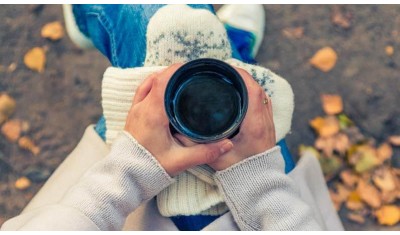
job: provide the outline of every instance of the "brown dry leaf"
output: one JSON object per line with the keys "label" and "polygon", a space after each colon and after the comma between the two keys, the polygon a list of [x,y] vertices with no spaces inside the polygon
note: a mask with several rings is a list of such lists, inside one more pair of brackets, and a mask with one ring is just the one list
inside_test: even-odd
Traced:
{"label": "brown dry leaf", "polygon": [[355,174],[353,174],[351,170],[345,170],[340,173],[340,177],[345,185],[350,188],[354,187],[354,186],[357,182],[359,179],[359,177]]}
{"label": "brown dry leaf", "polygon": [[44,69],[46,61],[46,56],[45,51],[43,48],[39,47],[34,47],[25,54],[24,59],[24,64],[29,68],[35,71],[42,72],[44,71]]}
{"label": "brown dry leaf", "polygon": [[392,226],[396,224],[400,221],[400,208],[394,205],[386,205],[379,209],[380,210],[375,211],[375,216],[377,217],[379,224],[384,225]]}
{"label": "brown dry leaf", "polygon": [[54,41],[57,40],[61,39],[64,35],[64,30],[62,25],[59,21],[55,21],[55,22],[48,23],[42,27],[41,32],[41,36],[44,38],[48,38]]}
{"label": "brown dry leaf", "polygon": [[341,154],[345,154],[345,153],[350,147],[350,141],[347,135],[342,133],[340,133],[335,136],[334,150],[338,151]]}
{"label": "brown dry leaf", "polygon": [[328,137],[334,135],[339,132],[340,128],[338,119],[334,116],[328,116],[324,118],[320,117],[317,117],[310,121],[310,126],[322,137]]}
{"label": "brown dry leaf", "polygon": [[395,180],[394,175],[393,177],[392,173],[389,168],[385,167],[386,168],[381,168],[375,171],[372,177],[374,183],[382,192],[387,191],[392,191],[396,189]]}
{"label": "brown dry leaf", "polygon": [[286,37],[292,39],[298,39],[302,37],[303,37],[304,33],[304,28],[302,27],[287,27],[289,28],[285,28],[282,30],[282,34]]}
{"label": "brown dry leaf", "polygon": [[395,135],[397,136],[390,136],[388,140],[389,140],[390,144],[394,145],[395,146],[400,146],[400,135]]}
{"label": "brown dry leaf", "polygon": [[16,119],[12,119],[14,120],[10,120],[5,123],[4,124],[1,129],[2,134],[11,142],[16,142],[20,136],[22,130],[21,127],[21,121]]}
{"label": "brown dry leaf", "polygon": [[375,187],[368,183],[363,180],[359,180],[358,185],[356,190],[358,194],[364,202],[373,208],[379,208],[381,205],[381,199],[378,191]]}
{"label": "brown dry leaf", "polygon": [[26,177],[22,177],[18,179],[17,180],[15,183],[15,188],[22,190],[26,189],[31,186],[31,181]]}
{"label": "brown dry leaf", "polygon": [[382,143],[377,149],[377,156],[378,158],[381,162],[382,163],[386,160],[391,158],[393,154],[393,150],[391,146],[388,144],[386,143]]}
{"label": "brown dry leaf", "polygon": [[362,215],[354,213],[349,213],[347,216],[348,219],[352,221],[356,222],[360,224],[364,224],[365,223],[365,219]]}
{"label": "brown dry leaf", "polygon": [[346,208],[348,208],[348,209],[353,211],[357,211],[361,210],[365,208],[365,204],[363,202],[351,201],[347,200],[349,201],[346,201]]}
{"label": "brown dry leaf", "polygon": [[32,140],[28,137],[24,136],[19,139],[18,144],[20,148],[25,149],[31,151],[36,157],[40,152],[40,148],[34,144]]}
{"label": "brown dry leaf", "polygon": [[321,98],[323,109],[327,115],[333,115],[341,113],[343,110],[343,102],[341,96],[337,95],[326,94],[322,94],[321,97]]}
{"label": "brown dry leaf", "polygon": [[0,125],[6,120],[14,113],[16,105],[16,101],[11,97],[8,95],[4,93],[5,94],[0,94]]}
{"label": "brown dry leaf", "polygon": [[322,150],[323,154],[328,157],[332,156],[334,148],[335,142],[334,138],[333,137],[329,137],[323,138],[324,137],[320,137],[315,141],[315,145],[314,143],[316,149],[321,150]]}
{"label": "brown dry leaf", "polygon": [[394,54],[394,50],[393,46],[386,46],[385,48],[385,52],[387,56],[392,56]]}
{"label": "brown dry leaf", "polygon": [[7,68],[7,72],[10,73],[14,72],[16,70],[17,66],[18,65],[14,62],[10,64]]}
{"label": "brown dry leaf", "polygon": [[335,65],[338,57],[336,52],[330,47],[324,47],[316,52],[312,58],[309,60],[310,64],[322,71],[327,72],[331,70]]}
{"label": "brown dry leaf", "polygon": [[400,192],[400,191],[384,191],[381,193],[381,197],[383,204],[387,204],[394,203],[398,197]]}
{"label": "brown dry leaf", "polygon": [[331,20],[333,24],[341,27],[345,29],[349,29],[351,27],[351,23],[350,21],[352,17],[353,16],[349,13],[345,12],[344,8],[339,6],[334,5],[332,9],[332,11]]}

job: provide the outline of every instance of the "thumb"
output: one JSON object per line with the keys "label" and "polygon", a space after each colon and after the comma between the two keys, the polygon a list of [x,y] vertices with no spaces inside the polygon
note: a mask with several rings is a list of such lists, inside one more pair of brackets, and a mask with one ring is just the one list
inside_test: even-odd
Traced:
{"label": "thumb", "polygon": [[214,143],[204,144],[198,144],[194,146],[182,148],[179,155],[177,155],[178,161],[181,162],[183,170],[185,170],[191,167],[204,164],[208,164],[216,161],[219,157],[228,152],[233,148],[233,143],[227,139],[222,141]]}

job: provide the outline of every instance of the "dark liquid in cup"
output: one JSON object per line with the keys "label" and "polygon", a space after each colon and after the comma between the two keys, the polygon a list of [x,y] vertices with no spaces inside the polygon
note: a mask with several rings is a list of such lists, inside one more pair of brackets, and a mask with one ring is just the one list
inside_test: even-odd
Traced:
{"label": "dark liquid in cup", "polygon": [[179,123],[190,131],[202,135],[209,136],[221,134],[232,126],[239,113],[241,100],[239,93],[228,79],[216,73],[200,73],[194,75],[180,86],[174,99],[174,111],[176,119]]}

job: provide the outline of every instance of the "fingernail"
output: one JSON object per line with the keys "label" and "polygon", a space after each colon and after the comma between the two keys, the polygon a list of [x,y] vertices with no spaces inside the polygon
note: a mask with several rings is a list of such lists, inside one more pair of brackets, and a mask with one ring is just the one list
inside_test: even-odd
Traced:
{"label": "fingernail", "polygon": [[222,154],[223,154],[231,150],[233,146],[233,143],[231,141],[227,141],[227,142],[223,144],[220,148],[221,155]]}

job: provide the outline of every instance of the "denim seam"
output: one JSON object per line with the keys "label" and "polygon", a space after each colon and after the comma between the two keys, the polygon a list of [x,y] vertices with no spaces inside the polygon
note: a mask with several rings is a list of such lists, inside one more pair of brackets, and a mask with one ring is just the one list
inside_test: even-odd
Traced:
{"label": "denim seam", "polygon": [[116,67],[120,67],[119,66],[118,58],[116,54],[115,41],[115,36],[113,31],[111,29],[110,31],[111,25],[104,13],[104,12],[97,13],[93,12],[87,14],[95,16],[106,31],[109,37],[111,46],[111,53],[112,59]]}

